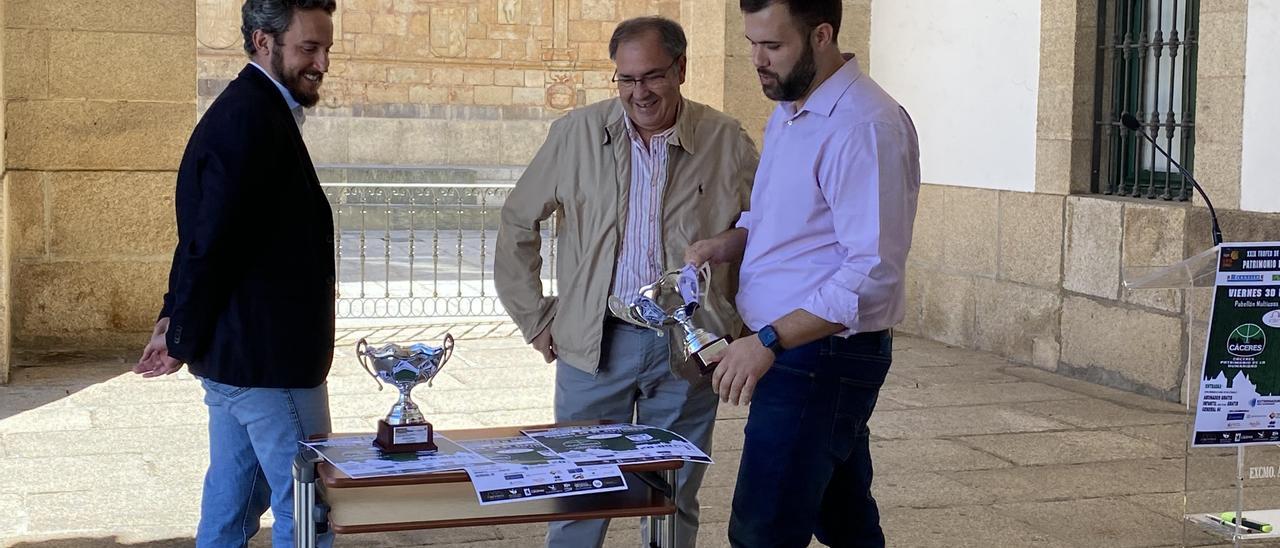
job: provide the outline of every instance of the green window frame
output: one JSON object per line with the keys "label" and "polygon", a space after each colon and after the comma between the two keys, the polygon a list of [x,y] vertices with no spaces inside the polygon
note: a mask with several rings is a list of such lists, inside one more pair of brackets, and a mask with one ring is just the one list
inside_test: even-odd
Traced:
{"label": "green window frame", "polygon": [[1123,128],[1119,122],[1123,114],[1132,114],[1141,122],[1142,128],[1189,171],[1194,170],[1195,114],[1199,11],[1200,0],[1099,0],[1098,65],[1099,72],[1095,86],[1095,117],[1093,190],[1100,193],[1142,198],[1187,201],[1192,190],[1179,171],[1141,137]]}

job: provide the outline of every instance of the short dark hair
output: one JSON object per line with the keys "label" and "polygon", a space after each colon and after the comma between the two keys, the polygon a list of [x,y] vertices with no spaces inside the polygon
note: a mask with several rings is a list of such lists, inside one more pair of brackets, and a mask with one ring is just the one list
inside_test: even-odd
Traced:
{"label": "short dark hair", "polygon": [[611,60],[615,58],[618,49],[621,43],[634,39],[648,32],[656,32],[663,47],[673,60],[685,55],[687,47],[687,39],[682,27],[676,22],[666,18],[654,16],[647,16],[629,19],[620,23],[615,29],[609,43],[609,56]]}
{"label": "short dark hair", "polygon": [[245,0],[242,9],[242,24],[241,29],[246,53],[252,55],[257,52],[252,41],[253,31],[261,30],[279,40],[279,36],[287,31],[291,23],[295,10],[304,10],[321,9],[331,16],[336,10],[336,0]]}
{"label": "short dark hair", "polygon": [[756,13],[773,4],[782,4],[788,7],[791,14],[803,25],[802,29],[807,33],[823,23],[829,23],[833,29],[833,38],[838,36],[841,24],[843,7],[841,0],[740,0],[740,9],[745,13]]}

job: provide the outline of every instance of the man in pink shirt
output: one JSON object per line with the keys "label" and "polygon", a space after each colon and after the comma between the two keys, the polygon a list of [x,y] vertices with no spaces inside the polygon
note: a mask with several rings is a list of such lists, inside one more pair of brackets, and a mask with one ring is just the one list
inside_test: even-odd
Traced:
{"label": "man in pink shirt", "polygon": [[779,103],[765,129],[764,146],[750,205],[733,229],[689,246],[685,259],[692,264],[742,262],[737,304],[745,325],[756,334],[733,341],[713,373],[712,386],[723,401],[751,405],[729,530],[730,544],[742,547],[807,547],[814,535],[827,546],[885,546],[877,508],[871,493],[872,470],[867,423],[891,362],[892,327],[905,316],[904,278],[920,181],[918,142],[914,126],[904,109],[837,48],[842,3],[838,0],[740,0],[753,59],[765,94]]}

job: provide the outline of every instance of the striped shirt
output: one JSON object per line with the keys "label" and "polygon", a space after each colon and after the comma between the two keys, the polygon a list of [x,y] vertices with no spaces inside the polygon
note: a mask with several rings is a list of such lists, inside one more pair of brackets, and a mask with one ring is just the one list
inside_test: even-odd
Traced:
{"label": "striped shirt", "polygon": [[661,232],[662,198],[667,181],[669,148],[667,142],[675,130],[675,126],[651,137],[647,148],[639,132],[634,127],[628,117],[623,116],[631,144],[631,176],[629,198],[622,243],[614,276],[611,294],[628,303],[638,295],[640,288],[653,282],[663,273]]}

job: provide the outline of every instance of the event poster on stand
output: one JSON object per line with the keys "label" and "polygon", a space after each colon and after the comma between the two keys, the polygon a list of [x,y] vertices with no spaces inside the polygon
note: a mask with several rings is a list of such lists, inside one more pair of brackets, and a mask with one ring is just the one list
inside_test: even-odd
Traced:
{"label": "event poster on stand", "polygon": [[1193,446],[1224,446],[1280,443],[1280,242],[1223,244],[1220,249],[1214,297],[1197,402]]}

